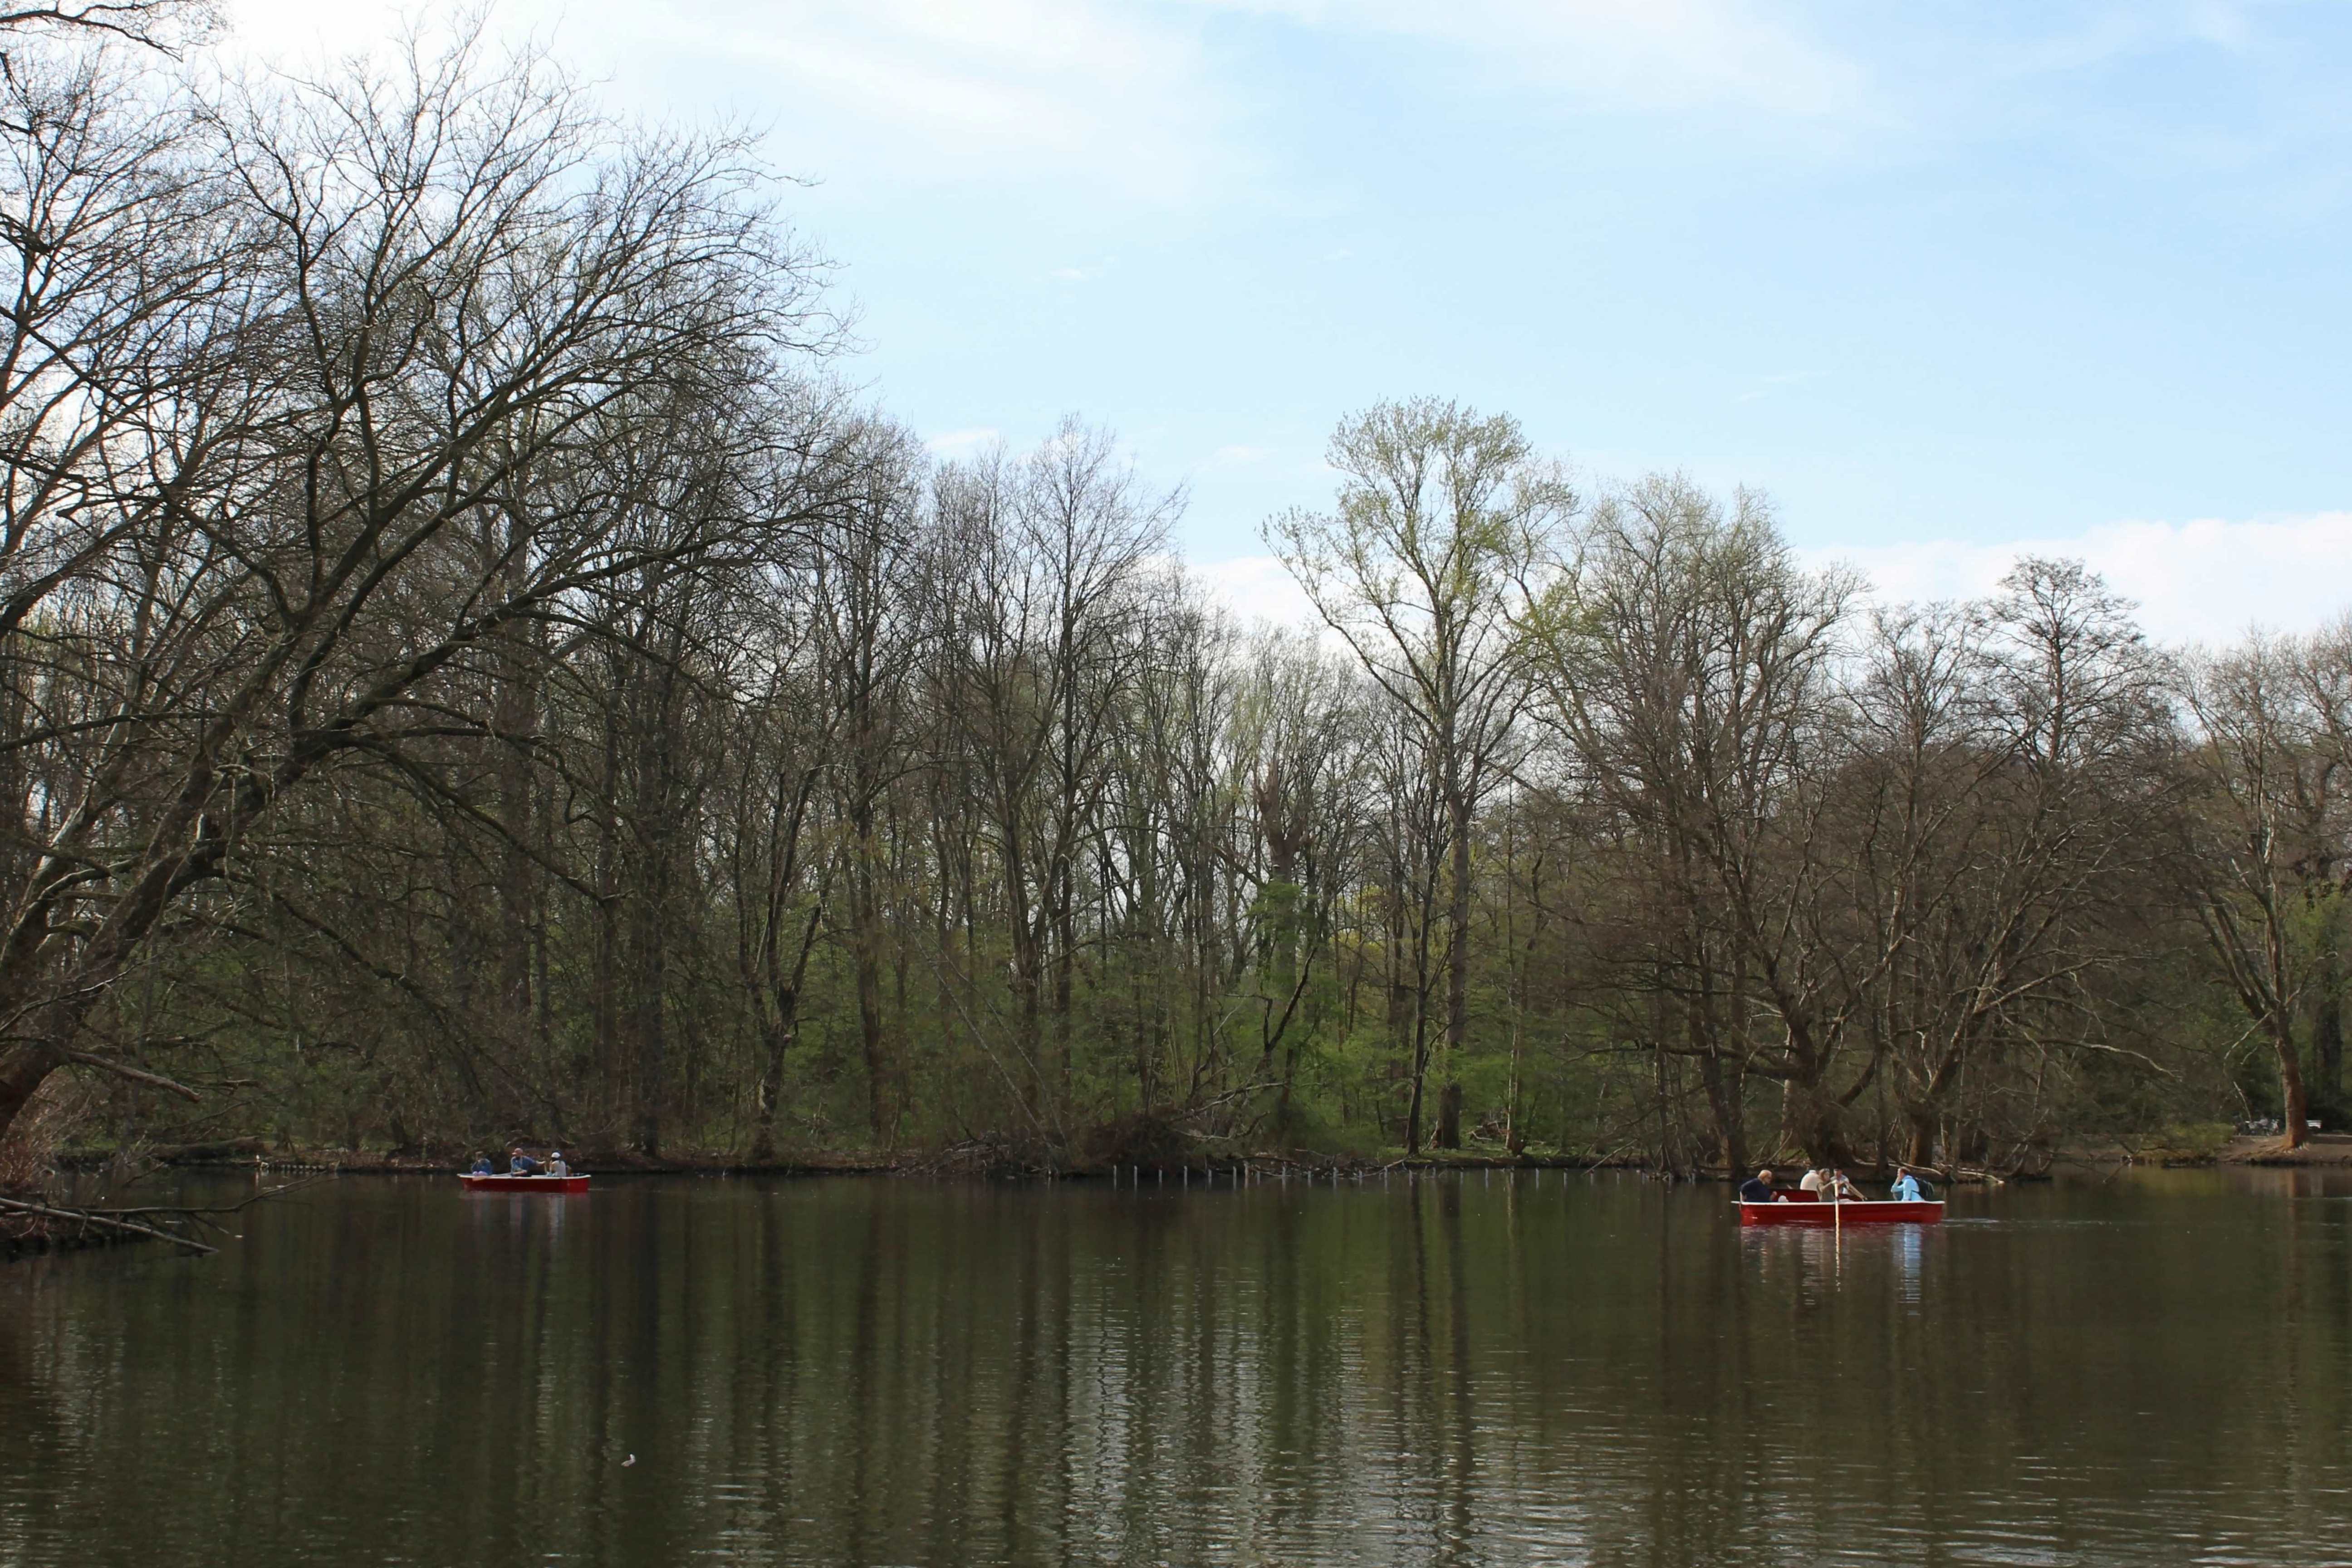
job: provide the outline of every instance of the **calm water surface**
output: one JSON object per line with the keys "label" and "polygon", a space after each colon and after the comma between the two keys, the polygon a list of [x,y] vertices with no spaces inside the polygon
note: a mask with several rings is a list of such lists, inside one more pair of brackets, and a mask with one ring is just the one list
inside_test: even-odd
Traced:
{"label": "calm water surface", "polygon": [[608,1180],[584,1199],[463,1195],[453,1180],[342,1178],[250,1212],[242,1239],[209,1261],[140,1250],[0,1268],[0,1566],[182,1563],[2352,1563],[2352,1179],[2311,1173],[2185,1173],[1958,1194],[1940,1231],[1740,1233],[1722,1191],[1558,1173],[1187,1192],[899,1181]]}

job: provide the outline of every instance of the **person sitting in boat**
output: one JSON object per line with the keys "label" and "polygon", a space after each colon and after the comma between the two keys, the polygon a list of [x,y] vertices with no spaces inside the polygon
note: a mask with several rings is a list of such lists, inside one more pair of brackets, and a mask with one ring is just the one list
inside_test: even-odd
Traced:
{"label": "person sitting in boat", "polygon": [[510,1152],[509,1163],[509,1173],[517,1175],[531,1175],[540,1173],[540,1162],[524,1152],[518,1145]]}
{"label": "person sitting in boat", "polygon": [[560,1178],[568,1176],[572,1173],[560,1150],[552,1151],[547,1167],[547,1173],[551,1176]]}
{"label": "person sitting in boat", "polygon": [[1896,1178],[1892,1187],[1891,1199],[1897,1202],[1918,1202],[1927,1201],[1916,1175],[1906,1167],[1898,1167]]}
{"label": "person sitting in boat", "polygon": [[478,1153],[469,1173],[479,1175],[494,1174],[494,1168],[489,1157],[485,1153]]}
{"label": "person sitting in boat", "polygon": [[1828,1183],[1823,1191],[1824,1200],[1843,1203],[1865,1201],[1864,1195],[1854,1183],[1842,1171],[1832,1170],[1828,1174]]}
{"label": "person sitting in boat", "polygon": [[1826,1198],[1832,1181],[1832,1173],[1825,1167],[1815,1166],[1808,1169],[1800,1184],[1801,1190]]}
{"label": "person sitting in boat", "polygon": [[1758,1170],[1755,1176],[1743,1183],[1738,1190],[1738,1200],[1743,1203],[1769,1203],[1781,1201],[1772,1184],[1772,1172],[1768,1168]]}

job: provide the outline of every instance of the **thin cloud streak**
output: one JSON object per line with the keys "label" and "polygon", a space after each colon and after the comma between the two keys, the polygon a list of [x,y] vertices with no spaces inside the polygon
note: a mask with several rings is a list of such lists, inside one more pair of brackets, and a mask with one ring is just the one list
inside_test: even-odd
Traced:
{"label": "thin cloud streak", "polygon": [[1316,29],[1395,37],[1447,47],[1495,76],[1573,94],[1578,107],[1664,110],[1726,105],[1807,116],[1850,115],[1866,109],[1868,76],[1857,63],[1796,32],[1775,10],[1738,0],[1454,0],[1437,5],[1420,0],[1196,0],[1206,6],[1279,18]]}
{"label": "thin cloud streak", "polygon": [[[1228,184],[1249,163],[1227,128],[1235,114],[1201,57],[1197,15],[1182,7],[1120,5],[1099,0],[679,0],[656,8],[603,0],[505,0],[488,14],[494,33],[508,39],[536,38],[642,100],[658,115],[702,124],[724,109],[774,126],[774,155],[793,173],[905,189],[1067,181],[1152,204],[1192,201]],[[300,60],[382,47],[411,11],[394,0],[356,0],[323,9],[305,0],[227,0],[233,51],[266,58]]]}

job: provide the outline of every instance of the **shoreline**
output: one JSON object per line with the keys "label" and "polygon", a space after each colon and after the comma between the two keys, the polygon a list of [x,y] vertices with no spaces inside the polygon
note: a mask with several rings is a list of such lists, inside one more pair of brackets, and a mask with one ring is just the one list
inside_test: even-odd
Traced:
{"label": "shoreline", "polygon": [[[968,1150],[884,1152],[866,1151],[804,1152],[764,1162],[711,1153],[656,1157],[583,1151],[574,1167],[607,1180],[641,1176],[764,1177],[897,1176],[1010,1182],[1139,1184],[1146,1178],[1204,1180],[1207,1184],[1360,1178],[1388,1173],[1609,1171],[1675,1184],[1731,1184],[1734,1175],[1716,1169],[1669,1175],[1626,1158],[1436,1152],[1415,1157],[1268,1152],[1171,1160],[1076,1163],[1051,1169],[977,1159]],[[2135,1151],[2123,1146],[2072,1150],[2039,1172],[2002,1173],[1967,1168],[1927,1175],[1939,1185],[1970,1187],[2050,1180],[2060,1169],[2087,1174],[2123,1168],[2304,1167],[2352,1169],[2352,1133],[2322,1133],[2293,1152],[2282,1150],[2276,1137],[2239,1137],[2217,1151]],[[334,1149],[269,1150],[252,1140],[144,1152],[140,1159],[146,1171],[175,1170],[272,1174],[449,1177],[462,1168],[447,1158]],[[53,1217],[0,1213],[0,1261],[134,1244],[145,1238],[71,1224],[64,1212]],[[105,1171],[118,1157],[112,1151],[67,1151],[57,1169],[88,1176]],[[1848,1168],[1863,1180],[1885,1180],[1885,1173],[1857,1166]],[[1794,1170],[1804,1163],[1783,1161],[1777,1163]]]}
{"label": "shoreline", "polygon": [[[1669,1173],[1632,1156],[1454,1152],[1349,1153],[1276,1150],[1197,1153],[1189,1158],[1076,1161],[1053,1164],[1021,1159],[1001,1149],[801,1152],[763,1161],[720,1152],[694,1152],[659,1157],[583,1148],[569,1157],[573,1168],[598,1176],[665,1175],[742,1176],[906,1175],[1042,1180],[1113,1181],[1133,1173],[1247,1174],[1252,1180],[1290,1175],[1358,1174],[1395,1171],[1615,1171],[1675,1183],[1736,1184],[1744,1174],[1712,1167]],[[151,1168],[289,1173],[449,1175],[465,1168],[461,1158],[325,1148],[273,1150],[247,1139],[237,1142],[144,1150],[138,1159]],[[1998,1172],[1966,1166],[1945,1171],[1921,1166],[1929,1178],[1943,1184],[1968,1185],[2049,1179],[2049,1171]],[[2139,1158],[2119,1152],[2074,1154],[2057,1163],[2086,1165],[2211,1163],[2211,1158]],[[58,1170],[86,1174],[104,1170],[120,1157],[114,1151],[66,1150],[58,1161]],[[1845,1168],[1862,1180],[1889,1180],[1894,1169],[1855,1163]],[[1802,1170],[1802,1160],[1779,1160],[1776,1166]],[[2352,1164],[2352,1139],[2347,1139],[2345,1163]]]}
{"label": "shoreline", "polygon": [[[1083,1161],[1050,1165],[957,1151],[805,1152],[762,1161],[732,1154],[699,1153],[654,1157],[619,1152],[583,1150],[567,1158],[575,1168],[595,1175],[968,1175],[1108,1180],[1115,1172],[1367,1172],[1385,1170],[1647,1170],[1633,1160],[1571,1156],[1431,1155],[1413,1157],[1272,1151],[1194,1155],[1192,1159]],[[143,1162],[161,1168],[372,1174],[454,1174],[465,1166],[451,1158],[341,1150],[226,1150],[214,1146],[190,1150],[154,1150],[142,1155]],[[82,1150],[65,1152],[58,1162],[61,1170],[88,1173],[104,1169],[116,1157],[109,1152]],[[1678,1179],[1727,1180],[1718,1172]]]}
{"label": "shoreline", "polygon": [[2312,1134],[2301,1147],[2292,1150],[2283,1148],[2279,1137],[2236,1137],[2215,1157],[2214,1163],[2294,1167],[2352,1167],[2352,1133],[2323,1132]]}

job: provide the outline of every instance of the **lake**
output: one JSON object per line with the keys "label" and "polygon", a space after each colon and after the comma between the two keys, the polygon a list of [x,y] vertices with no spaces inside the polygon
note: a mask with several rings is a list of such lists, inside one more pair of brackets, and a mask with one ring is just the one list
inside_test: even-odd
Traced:
{"label": "lake", "polygon": [[[2213,1171],[1956,1190],[1944,1226],[1845,1233],[1739,1230],[1724,1190],[1557,1171],[1227,1186],[964,1184],[910,1179],[605,1178],[581,1198],[463,1194],[453,1178],[340,1177],[249,1210],[220,1257],[194,1260],[143,1247],[0,1266],[0,1565],[341,1563],[1346,1564],[2352,1563],[2352,1174]],[[184,1184],[208,1199],[251,1190],[246,1177]]]}

